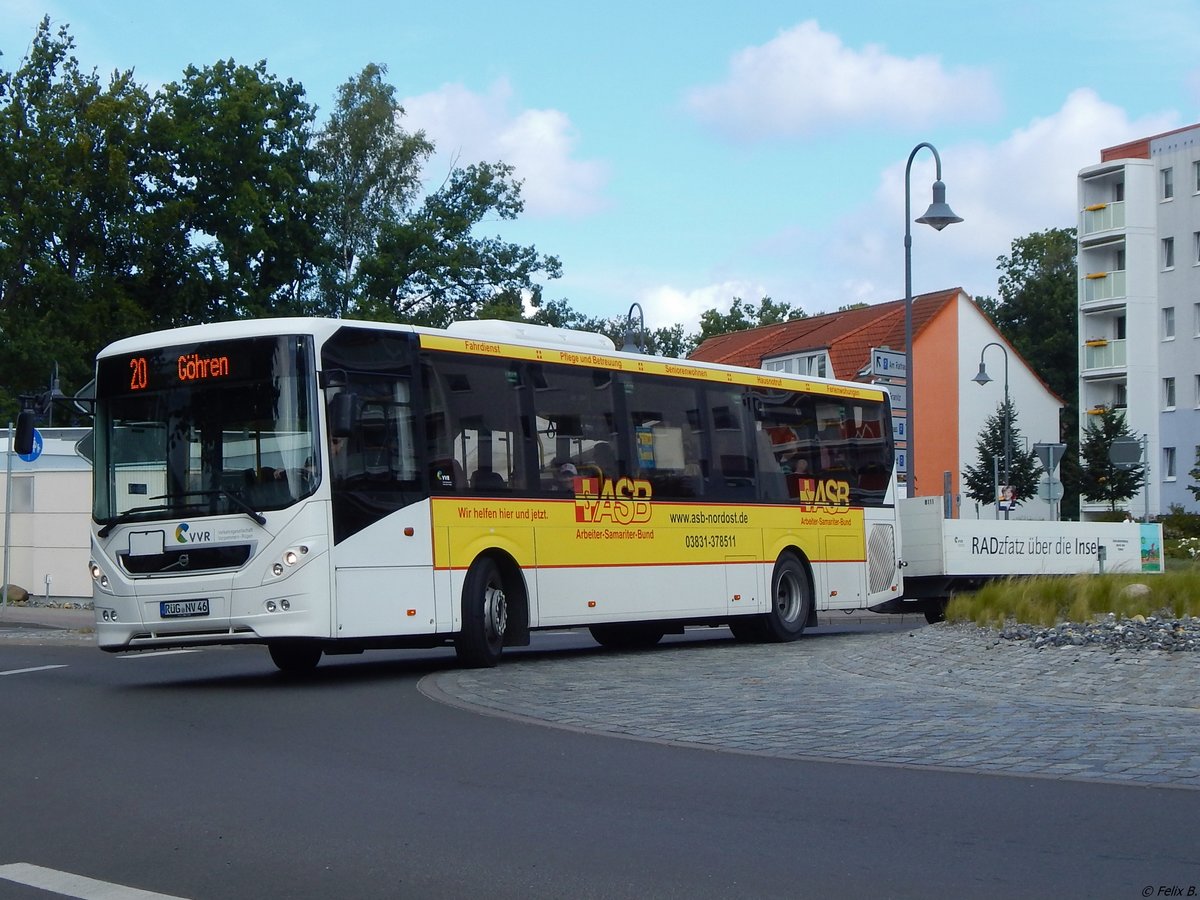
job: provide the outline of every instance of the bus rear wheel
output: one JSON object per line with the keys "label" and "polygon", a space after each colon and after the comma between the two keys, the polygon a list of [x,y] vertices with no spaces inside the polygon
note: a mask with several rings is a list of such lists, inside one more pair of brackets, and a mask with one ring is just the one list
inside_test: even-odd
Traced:
{"label": "bus rear wheel", "polygon": [[730,621],[729,626],[736,640],[746,642],[789,642],[797,639],[802,635],[813,609],[813,591],[806,567],[795,554],[788,552],[781,555],[777,561],[772,574],[771,587],[771,607],[767,613],[755,616],[741,617]]}
{"label": "bus rear wheel", "polygon": [[490,557],[481,557],[472,564],[465,578],[462,596],[462,628],[455,640],[455,648],[459,661],[465,666],[478,668],[495,666],[499,662],[507,629],[509,611],[504,581],[499,565]]}
{"label": "bus rear wheel", "polygon": [[637,624],[591,625],[589,630],[594,640],[603,647],[622,650],[650,648],[658,644],[665,633],[664,629],[650,625]]}
{"label": "bus rear wheel", "polygon": [[273,642],[268,647],[272,661],[281,672],[292,674],[299,674],[312,671],[318,664],[322,655],[322,648],[316,643],[293,641]]}

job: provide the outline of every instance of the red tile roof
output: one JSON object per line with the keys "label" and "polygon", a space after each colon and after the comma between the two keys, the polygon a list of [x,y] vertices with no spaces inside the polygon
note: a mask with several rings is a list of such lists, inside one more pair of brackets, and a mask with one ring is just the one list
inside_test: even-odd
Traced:
{"label": "red tile roof", "polygon": [[[705,340],[689,357],[704,361],[758,368],[766,358],[809,351],[828,350],[833,367],[833,377],[851,380],[868,364],[871,348],[886,346],[903,352],[905,344],[904,314],[905,300],[896,300],[850,310],[835,312],[718,336]],[[961,287],[913,297],[913,329],[916,336],[946,306],[963,293]]]}

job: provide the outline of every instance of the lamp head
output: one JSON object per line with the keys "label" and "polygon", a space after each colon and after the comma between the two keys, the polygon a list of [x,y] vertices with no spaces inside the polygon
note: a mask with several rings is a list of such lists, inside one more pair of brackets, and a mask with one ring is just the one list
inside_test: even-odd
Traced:
{"label": "lamp head", "polygon": [[945,201],[946,188],[943,182],[939,180],[934,182],[932,189],[933,201],[925,213],[914,221],[929,225],[939,232],[948,225],[961,222],[964,220],[955,214]]}
{"label": "lamp head", "polygon": [[990,383],[993,379],[987,374],[984,362],[980,361],[978,374],[972,378],[973,381],[982,386]]}

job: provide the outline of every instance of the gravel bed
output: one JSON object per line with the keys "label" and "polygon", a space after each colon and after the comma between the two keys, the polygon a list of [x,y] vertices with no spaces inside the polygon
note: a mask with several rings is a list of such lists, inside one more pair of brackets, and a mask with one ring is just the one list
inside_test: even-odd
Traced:
{"label": "gravel bed", "polygon": [[1000,638],[1012,641],[1026,641],[1035,649],[1046,647],[1087,646],[1103,648],[1110,651],[1141,650],[1159,650],[1173,652],[1200,651],[1200,618],[1188,616],[1180,617],[1135,616],[1131,618],[1118,618],[1111,613],[1090,623],[1064,623],[1051,627],[1043,627],[1020,624],[1007,625],[999,631]]}

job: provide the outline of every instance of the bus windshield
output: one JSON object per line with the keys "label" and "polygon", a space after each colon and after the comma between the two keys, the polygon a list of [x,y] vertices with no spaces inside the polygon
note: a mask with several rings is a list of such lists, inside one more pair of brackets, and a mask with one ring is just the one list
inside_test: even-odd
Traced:
{"label": "bus windshield", "polygon": [[95,432],[94,520],[111,525],[128,520],[245,514],[262,522],[261,510],[282,509],[314,491],[320,476],[315,427],[312,341],[307,337],[283,336],[180,345],[104,358],[98,364]]}

